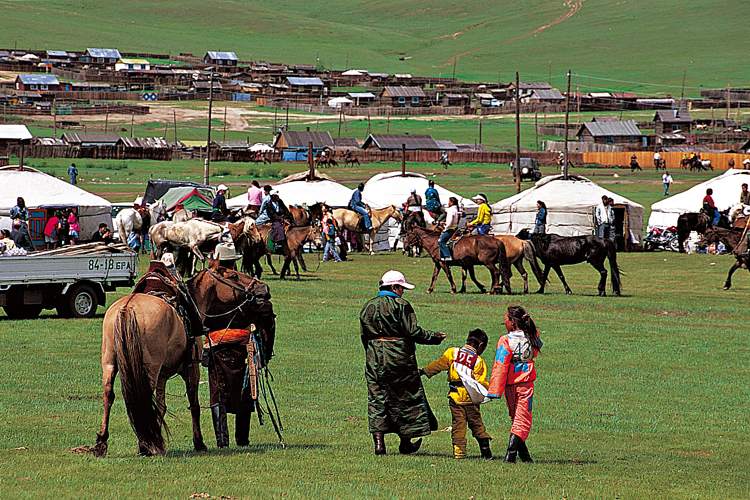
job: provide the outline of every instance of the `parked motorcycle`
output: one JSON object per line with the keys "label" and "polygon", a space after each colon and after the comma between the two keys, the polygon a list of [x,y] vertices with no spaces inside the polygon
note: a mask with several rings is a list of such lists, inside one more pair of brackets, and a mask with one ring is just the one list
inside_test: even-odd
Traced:
{"label": "parked motorcycle", "polygon": [[644,251],[652,251],[658,249],[662,249],[677,252],[679,251],[678,237],[676,227],[673,226],[665,229],[661,229],[656,227],[652,228],[648,235],[644,239]]}

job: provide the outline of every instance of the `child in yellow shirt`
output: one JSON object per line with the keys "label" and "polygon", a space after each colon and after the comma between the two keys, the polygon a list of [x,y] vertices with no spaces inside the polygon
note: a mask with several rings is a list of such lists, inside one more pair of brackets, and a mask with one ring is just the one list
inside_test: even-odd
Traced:
{"label": "child in yellow shirt", "polygon": [[491,437],[487,432],[481,418],[480,404],[490,400],[486,397],[489,384],[487,380],[487,368],[480,356],[486,348],[488,341],[487,333],[480,329],[475,329],[469,333],[466,343],[462,348],[450,348],[437,360],[424,367],[421,372],[429,378],[443,371],[448,371],[449,392],[448,396],[452,419],[452,429],[453,457],[457,459],[467,458],[467,449],[466,430],[468,425],[479,444],[482,458],[492,459],[490,444]]}

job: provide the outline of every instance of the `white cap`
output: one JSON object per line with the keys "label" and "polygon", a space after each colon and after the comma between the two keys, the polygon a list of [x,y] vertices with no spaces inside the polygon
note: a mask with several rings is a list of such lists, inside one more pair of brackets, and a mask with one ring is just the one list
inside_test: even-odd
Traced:
{"label": "white cap", "polygon": [[223,184],[221,184],[217,187],[217,191],[225,191],[227,190],[227,186]]}
{"label": "white cap", "polygon": [[406,282],[404,275],[400,272],[395,270],[390,270],[382,276],[380,282],[380,286],[399,285],[407,289],[413,289],[416,287],[411,284]]}
{"label": "white cap", "polygon": [[271,196],[274,195],[278,195],[280,194],[278,190],[275,189],[273,190],[269,193]]}
{"label": "white cap", "polygon": [[241,258],[241,255],[237,255],[234,244],[232,243],[218,243],[216,247],[214,254],[214,259],[221,261],[235,261]]}
{"label": "white cap", "polygon": [[471,199],[476,200],[481,200],[485,202],[486,203],[488,203],[488,201],[485,195],[481,194],[478,194]]}
{"label": "white cap", "polygon": [[412,188],[411,191],[411,193],[416,193],[416,188]]}
{"label": "white cap", "polygon": [[175,265],[175,261],[174,254],[169,252],[165,252],[161,258],[161,262],[168,266],[173,266]]}

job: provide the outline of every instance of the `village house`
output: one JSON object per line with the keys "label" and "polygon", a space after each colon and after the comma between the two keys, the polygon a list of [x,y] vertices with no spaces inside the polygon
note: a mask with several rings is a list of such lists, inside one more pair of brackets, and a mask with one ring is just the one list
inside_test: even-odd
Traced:
{"label": "village house", "polygon": [[113,67],[116,63],[116,62],[122,58],[118,49],[101,49],[87,48],[85,52],[80,59],[81,63],[100,66]]}
{"label": "village house", "polygon": [[37,92],[60,91],[62,86],[55,75],[41,74],[21,74],[16,77],[15,84],[15,90],[19,92]]}
{"label": "village house", "polygon": [[317,77],[290,77],[292,76],[286,78],[286,83],[291,91],[292,93],[311,94],[320,94],[321,92],[325,93],[326,87],[321,79]]}
{"label": "village house", "polygon": [[633,120],[625,120],[627,121],[605,122],[588,122],[581,125],[576,135],[580,142],[611,145],[627,145],[640,146],[643,139],[643,135],[637,127]]}
{"label": "village house", "polygon": [[655,113],[654,121],[655,134],[690,134],[693,124],[693,119],[688,109],[674,110],[660,110]]}
{"label": "village house", "polygon": [[471,101],[470,97],[464,94],[445,93],[440,95],[440,105],[444,107],[466,107],[470,106]]}
{"label": "village house", "polygon": [[369,107],[375,103],[376,96],[371,92],[348,92],[347,95],[348,98],[354,101],[356,107]]}
{"label": "village house", "polygon": [[63,141],[67,144],[80,147],[93,146],[113,146],[122,140],[118,134],[105,134],[83,133],[70,133],[66,132],[62,136]]}
{"label": "village house", "polygon": [[124,58],[118,60],[115,65],[115,70],[118,71],[136,70],[147,71],[151,69],[150,61],[143,59],[130,59],[132,58],[124,59]]}
{"label": "village house", "polygon": [[402,145],[408,150],[424,150],[439,151],[443,148],[428,134],[405,134],[401,135],[391,134],[372,134],[367,137],[362,146],[362,150],[375,149],[383,151],[392,150],[402,150]]}
{"label": "village house", "polygon": [[383,90],[380,96],[380,104],[385,106],[400,107],[418,107],[427,105],[424,93],[420,87],[392,86],[386,86]]}
{"label": "village house", "polygon": [[314,155],[325,149],[330,149],[334,147],[334,142],[329,132],[312,132],[308,130],[304,131],[294,131],[282,130],[276,137],[272,148],[282,151],[282,161],[300,161],[305,160],[311,143]]}
{"label": "village house", "polygon": [[237,67],[239,59],[234,52],[222,52],[210,51],[206,53],[203,59],[204,63],[212,65],[217,66],[217,68],[226,67]]}

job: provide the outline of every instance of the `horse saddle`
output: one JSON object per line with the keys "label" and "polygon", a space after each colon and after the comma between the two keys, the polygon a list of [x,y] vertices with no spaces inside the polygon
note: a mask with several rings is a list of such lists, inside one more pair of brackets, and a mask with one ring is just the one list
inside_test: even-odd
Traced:
{"label": "horse saddle", "polygon": [[366,233],[367,231],[364,221],[364,216],[358,212],[350,209],[347,209],[351,212],[355,215],[356,215],[358,219],[355,228],[352,230],[355,232],[362,233]]}
{"label": "horse saddle", "polygon": [[139,293],[157,296],[174,307],[183,320],[188,337],[195,337],[203,335],[203,325],[199,313],[185,284],[161,261],[151,261],[149,269],[136,284],[132,292],[134,294]]}

